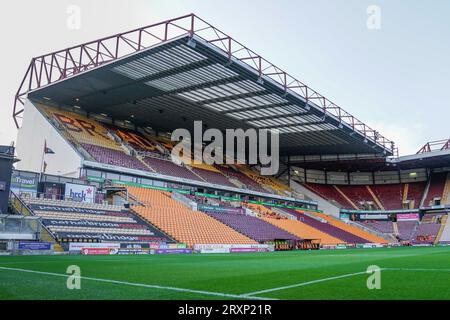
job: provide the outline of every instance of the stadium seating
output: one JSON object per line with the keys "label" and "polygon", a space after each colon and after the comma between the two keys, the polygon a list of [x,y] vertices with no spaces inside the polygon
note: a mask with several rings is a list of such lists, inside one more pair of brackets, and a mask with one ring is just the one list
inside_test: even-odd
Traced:
{"label": "stadium seating", "polygon": [[224,175],[237,180],[250,190],[266,193],[267,193],[267,190],[263,188],[256,182],[252,179],[250,178],[246,175],[236,170],[231,167],[224,165],[217,165],[216,168],[220,170]]}
{"label": "stadium seating", "polygon": [[181,178],[199,181],[202,181],[202,179],[196,175],[186,167],[176,164],[170,160],[168,160],[152,157],[144,157],[143,160],[151,169],[156,172],[164,175],[173,176]]}
{"label": "stadium seating", "polygon": [[365,220],[363,221],[357,221],[356,223],[380,233],[388,234],[392,234],[394,233],[394,229],[392,221],[387,221],[369,220]]}
{"label": "stadium seating", "polygon": [[385,239],[364,231],[352,225],[346,223],[342,221],[325,214],[321,213],[312,213],[310,214],[318,216],[321,218],[325,220],[330,224],[344,231],[346,231],[351,234],[355,235],[363,239],[368,240],[368,242],[377,243],[385,243],[389,242]]}
{"label": "stadium seating", "polygon": [[360,209],[364,209],[364,203],[372,203],[376,210],[377,209],[381,209],[376,205],[376,201],[368,189],[365,185],[343,185],[337,187]]}
{"label": "stadium seating", "polygon": [[137,151],[143,151],[158,154],[160,153],[157,147],[155,142],[147,138],[143,135],[138,132],[124,128],[120,128],[116,126],[108,125],[107,127],[113,132],[124,142],[130,145]]}
{"label": "stadium seating", "polygon": [[405,241],[411,241],[413,237],[415,231],[418,225],[418,221],[399,221],[397,222],[399,234],[398,236],[400,240]]}
{"label": "stadium seating", "polygon": [[95,204],[86,204],[81,202],[30,198],[24,199],[35,215],[41,217],[43,223],[56,239],[60,240],[65,238],[107,241],[128,242],[148,242],[152,241],[163,242],[173,242],[173,240],[162,232],[143,220],[138,216],[127,210],[118,210],[116,206],[112,206]]}
{"label": "stadium seating", "polygon": [[433,244],[435,240],[441,225],[439,224],[441,223],[420,223],[413,237],[413,243],[420,243]]}
{"label": "stadium seating", "polygon": [[147,171],[151,170],[140,161],[136,158],[121,151],[108,148],[101,146],[86,144],[83,143],[82,145],[85,150],[97,161],[106,164],[117,166],[138,170]]}
{"label": "stadium seating", "polygon": [[422,198],[424,194],[426,185],[425,182],[416,182],[412,183],[408,183],[408,190],[407,194],[403,197],[407,200],[409,200],[414,202],[414,204],[413,208],[419,208]]}
{"label": "stadium seating", "polygon": [[302,183],[305,187],[321,196],[323,198],[334,203],[338,206],[345,209],[369,209],[364,204],[372,203],[373,210],[388,210],[403,209],[403,200],[410,200],[414,202],[413,208],[418,208],[425,190],[425,182],[413,182],[415,183],[403,184],[369,185],[331,185],[311,183]]}
{"label": "stadium seating", "polygon": [[445,243],[450,244],[450,219],[447,214],[447,216],[445,216],[442,223],[444,224],[444,227],[441,235],[439,241],[441,243]]}
{"label": "stadium seating", "polygon": [[383,184],[381,185],[371,185],[370,188],[372,189],[376,196],[382,204],[385,210],[393,210],[402,208],[403,204],[403,198],[404,184]]}
{"label": "stadium seating", "polygon": [[259,174],[245,165],[236,165],[236,168],[253,180],[261,185],[265,186],[266,188],[264,189],[272,190],[276,193],[284,195],[288,192],[292,191],[289,187],[280,182],[276,179],[272,177],[268,176],[263,176]]}
{"label": "stadium seating", "polygon": [[336,205],[342,208],[347,209],[357,209],[336,189],[334,185],[321,184],[307,183],[302,184],[307,188],[316,193],[326,200],[335,202]]}
{"label": "stadium seating", "polygon": [[433,173],[431,174],[429,186],[428,191],[423,204],[425,206],[430,206],[434,205],[434,204],[433,200],[437,198],[440,200],[442,199],[446,182],[447,178],[447,172],[441,172],[439,173]]}
{"label": "stadium seating", "polygon": [[334,244],[345,243],[340,239],[336,238],[330,235],[312,227],[300,221],[296,220],[279,219],[267,218],[263,217],[262,219],[267,222],[272,224],[293,234],[300,238],[308,240],[319,240],[321,244]]}
{"label": "stadium seating", "polygon": [[133,210],[139,214],[144,218],[180,242],[185,243],[189,246],[196,244],[257,244],[255,240],[241,234],[205,213],[191,210],[171,198],[169,193],[156,190],[133,187],[128,187],[128,191],[146,206],[133,206]]}
{"label": "stadium seating", "polygon": [[296,216],[298,220],[299,220],[308,225],[314,228],[330,235],[336,238],[340,239],[344,242],[351,243],[364,243],[371,242],[366,239],[362,238],[358,236],[341,229],[329,223],[324,223],[318,220],[311,217],[306,214],[296,210],[290,209],[282,209],[292,215]]}
{"label": "stadium seating", "polygon": [[251,203],[247,203],[244,205],[253,211],[253,212],[257,213],[259,217],[273,218],[276,219],[286,219],[286,218],[277,213],[269,207],[258,204]]}
{"label": "stadium seating", "polygon": [[192,164],[192,168],[191,169],[196,175],[200,177],[205,181],[213,184],[217,184],[225,186],[233,187],[237,187],[231,183],[220,171],[211,166],[206,165],[204,164],[200,165]]}
{"label": "stadium seating", "polygon": [[38,105],[50,119],[54,120],[74,139],[79,143],[100,146],[106,148],[122,151],[120,144],[111,139],[108,135],[108,131],[105,127],[95,120],[82,115],[41,105]]}
{"label": "stadium seating", "polygon": [[259,242],[264,242],[278,240],[300,240],[299,238],[258,218],[257,217],[249,216],[244,214],[222,213],[207,213],[212,217],[216,219],[244,235]]}

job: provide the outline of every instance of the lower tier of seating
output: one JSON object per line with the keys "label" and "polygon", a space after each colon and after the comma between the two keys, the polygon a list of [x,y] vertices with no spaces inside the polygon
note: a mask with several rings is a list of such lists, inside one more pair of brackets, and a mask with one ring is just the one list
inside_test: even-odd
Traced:
{"label": "lower tier of seating", "polygon": [[361,238],[373,243],[389,243],[386,239],[367,232],[355,226],[346,223],[340,220],[325,214],[321,213],[312,213],[310,214],[315,215],[325,220],[330,224],[342,230]]}
{"label": "lower tier of seating", "polygon": [[263,242],[279,240],[300,240],[298,237],[292,234],[270,224],[256,217],[250,216],[243,214],[221,213],[207,213],[212,217],[216,219],[237,231],[259,242]]}
{"label": "lower tier of seating", "polygon": [[297,217],[297,219],[310,226],[334,237],[340,239],[344,242],[351,243],[364,243],[371,242],[367,239],[361,238],[361,237],[339,228],[329,223],[325,223],[311,217],[304,213],[291,209],[282,209],[293,216]]}
{"label": "lower tier of seating", "polygon": [[48,205],[46,200],[41,202],[34,200],[28,203],[28,205],[35,215],[41,217],[43,225],[51,232],[55,239],[59,240],[68,239],[95,239],[101,241],[143,242],[172,242],[174,240],[156,228],[133,213],[127,210],[121,211],[114,211],[102,210],[99,206],[95,209],[86,208],[81,205],[78,207],[74,205],[72,200],[70,206],[66,205]]}
{"label": "lower tier of seating", "polygon": [[413,235],[415,231],[418,226],[418,221],[399,221],[397,222],[399,234],[398,235],[399,240],[406,241],[410,241],[413,237]]}
{"label": "lower tier of seating", "polygon": [[329,245],[337,244],[341,244],[345,242],[342,240],[331,236],[328,234],[314,228],[300,221],[296,220],[280,219],[266,218],[262,218],[263,220],[288,232],[295,235],[300,238],[308,240],[316,241],[321,244],[331,244]]}
{"label": "lower tier of seating", "polygon": [[363,221],[358,221],[357,223],[365,227],[380,233],[389,234],[390,234],[394,233],[394,229],[392,221],[384,221],[370,220],[367,220]]}
{"label": "lower tier of seating", "polygon": [[133,206],[133,210],[141,216],[160,229],[164,231],[178,241],[186,244],[191,247],[195,244],[257,244],[256,241],[236,231],[205,213],[189,209],[171,198],[170,193],[149,189],[134,187],[127,187],[129,192],[146,206]]}

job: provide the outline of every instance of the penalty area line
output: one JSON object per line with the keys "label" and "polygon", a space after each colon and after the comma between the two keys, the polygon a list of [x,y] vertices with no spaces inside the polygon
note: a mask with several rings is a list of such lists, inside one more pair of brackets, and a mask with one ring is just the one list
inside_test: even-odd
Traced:
{"label": "penalty area line", "polygon": [[[167,286],[155,285],[123,281],[107,279],[79,276],[73,276],[75,278],[99,282],[131,286],[140,287],[173,291],[191,293],[213,296],[239,299],[260,300],[277,300],[272,298],[243,296],[238,294],[232,294],[217,292],[199,290],[183,288]],[[32,270],[16,268],[4,267],[0,267],[0,270],[12,271],[28,273],[45,275],[49,276],[66,277],[72,276],[67,274],[64,274],[48,272]]]}

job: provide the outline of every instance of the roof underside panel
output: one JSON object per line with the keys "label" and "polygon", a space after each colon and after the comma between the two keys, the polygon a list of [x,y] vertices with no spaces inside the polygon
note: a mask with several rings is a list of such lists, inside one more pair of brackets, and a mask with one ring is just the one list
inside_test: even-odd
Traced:
{"label": "roof underside panel", "polygon": [[186,37],[170,41],[156,47],[145,50],[32,92],[29,97],[35,99],[50,99],[51,103],[68,106],[77,105],[89,112],[106,114],[113,119],[130,121],[139,126],[151,127],[157,130],[170,132],[177,128],[186,128],[192,130],[194,120],[202,120],[205,128],[217,128],[223,130],[231,128],[249,128],[278,130],[280,137],[280,155],[367,153],[384,153],[385,149],[364,138],[362,134],[341,123],[329,115],[325,116],[321,109],[306,103],[301,97],[294,94],[288,94],[271,81],[262,81],[257,73],[241,62],[231,60],[208,43],[194,37],[195,42]]}

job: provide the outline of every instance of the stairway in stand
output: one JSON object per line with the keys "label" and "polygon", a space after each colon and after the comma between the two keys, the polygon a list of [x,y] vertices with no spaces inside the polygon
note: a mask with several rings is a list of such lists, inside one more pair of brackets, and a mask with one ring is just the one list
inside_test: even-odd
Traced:
{"label": "stairway in stand", "polygon": [[378,207],[379,208],[384,211],[386,210],[385,208],[379,199],[370,187],[370,186],[367,185],[366,187],[369,192],[373,198],[375,202]]}
{"label": "stairway in stand", "polygon": [[394,235],[399,235],[399,231],[397,222],[393,222],[393,227]]}
{"label": "stairway in stand", "polygon": [[447,222],[448,216],[449,215],[443,215],[441,219],[441,224],[438,232],[436,236],[434,244],[438,244],[441,238],[445,228]]}
{"label": "stairway in stand", "polygon": [[446,184],[445,182],[444,192],[443,192],[441,204],[446,205],[446,204],[450,204],[450,171],[447,175]]}

